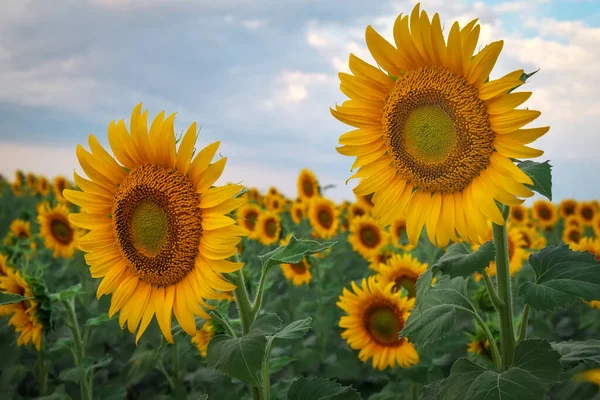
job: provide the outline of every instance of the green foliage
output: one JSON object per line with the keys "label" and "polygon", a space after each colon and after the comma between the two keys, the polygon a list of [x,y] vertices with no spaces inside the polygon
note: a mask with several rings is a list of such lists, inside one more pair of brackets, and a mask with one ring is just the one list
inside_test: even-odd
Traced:
{"label": "green foliage", "polygon": [[589,340],[585,341],[570,341],[566,342],[552,343],[552,348],[561,355],[560,361],[565,368],[572,368],[582,363],[589,367],[596,367],[600,365],[600,340]]}
{"label": "green foliage", "polygon": [[466,278],[476,272],[480,272],[485,268],[494,260],[495,254],[495,247],[492,241],[489,241],[480,246],[475,252],[470,252],[463,243],[457,243],[450,246],[445,254],[439,259],[437,263],[432,266],[433,270],[439,270],[442,274],[449,275],[450,278],[461,277]]}
{"label": "green foliage", "polygon": [[1,292],[0,293],[0,306],[3,305],[16,304],[21,302],[22,301],[26,300],[31,299],[31,297],[27,297],[16,294]]}
{"label": "green foliage", "polygon": [[526,185],[532,190],[544,196],[549,200],[552,201],[552,183],[551,166],[548,161],[541,163],[528,160],[517,163],[517,166],[530,177],[533,182],[533,185]]}
{"label": "green foliage", "polygon": [[554,351],[548,342],[537,339],[522,341],[516,348],[514,361],[508,370],[499,373],[480,366],[464,358],[459,359],[454,365],[450,374],[442,383],[439,399],[457,400],[502,399],[506,398],[521,399],[544,399],[551,386],[559,381],[562,370],[559,360],[561,355]]}
{"label": "green foliage", "polygon": [[347,386],[343,386],[335,381],[317,378],[306,378],[302,377],[294,382],[290,387],[287,396],[287,400],[360,400],[362,399],[359,393],[351,387]]}
{"label": "green foliage", "polygon": [[335,242],[323,242],[323,243],[311,240],[298,240],[293,235],[287,245],[279,247],[259,257],[262,264],[263,270],[268,271],[274,266],[284,263],[292,264],[300,262],[305,257],[309,255],[318,253],[331,247],[337,243]]}
{"label": "green foliage", "polygon": [[553,310],[557,308],[563,308],[582,299],[590,301],[597,299],[600,292],[600,262],[596,261],[591,253],[577,252],[571,250],[565,245],[548,247],[530,256],[529,261],[536,274],[535,283],[525,282],[519,289],[519,295],[525,302],[538,310]]}

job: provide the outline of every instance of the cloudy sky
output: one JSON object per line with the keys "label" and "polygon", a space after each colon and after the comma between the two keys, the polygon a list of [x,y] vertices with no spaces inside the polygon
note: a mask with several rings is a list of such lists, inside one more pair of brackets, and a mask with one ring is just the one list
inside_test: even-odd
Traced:
{"label": "cloudy sky", "polygon": [[[337,72],[346,70],[350,52],[372,62],[364,42],[365,27],[370,24],[387,38],[391,38],[393,21],[399,13],[410,13],[414,1],[284,0],[1,0],[0,5],[0,173],[11,178],[16,168],[52,176],[59,174],[70,176],[78,167],[74,152],[77,143],[86,144],[88,133],[94,133],[105,144],[107,124],[114,119],[128,118],[135,104],[142,101],[152,116],[161,110],[178,113],[175,130],[182,130],[195,120],[201,125],[200,146],[221,139],[221,154],[229,159],[222,181],[236,181],[265,190],[273,184],[289,196],[296,196],[295,179],[300,169],[307,166],[316,172],[322,184],[337,185],[326,194],[337,200],[352,197],[351,184],[344,184],[353,160],[334,151],[339,135],[349,129],[330,116],[329,107],[345,100],[338,88]],[[540,70],[524,88],[535,92],[525,106],[543,111],[538,123],[551,126],[550,132],[535,144],[546,151],[540,160],[550,159],[554,167],[554,200],[570,197],[581,199],[600,198],[600,134],[598,120],[600,113],[600,2],[596,0],[453,1],[435,0],[421,2],[427,13],[440,12],[446,34],[453,20],[464,23],[478,16],[481,25],[480,46],[504,38],[505,45],[492,79],[515,69]]]}

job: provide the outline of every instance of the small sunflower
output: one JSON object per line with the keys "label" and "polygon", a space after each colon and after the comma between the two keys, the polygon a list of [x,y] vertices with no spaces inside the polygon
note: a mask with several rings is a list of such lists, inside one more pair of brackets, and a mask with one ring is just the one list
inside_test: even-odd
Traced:
{"label": "small sunflower", "polygon": [[488,339],[484,337],[484,338],[479,339],[475,339],[468,343],[468,345],[467,352],[474,353],[479,355],[488,354],[491,356],[490,347],[490,343]]}
{"label": "small sunflower", "polygon": [[560,215],[565,219],[569,217],[570,216],[575,214],[577,210],[578,203],[576,200],[572,199],[565,199],[560,202],[559,207]]}
{"label": "small sunflower", "polygon": [[36,184],[37,192],[44,197],[48,195],[49,194],[51,189],[49,181],[44,176],[40,176]]}
{"label": "small sunflower", "polygon": [[369,215],[370,209],[364,202],[355,202],[348,207],[348,218],[351,222],[354,218]]}
{"label": "small sunflower", "polygon": [[377,255],[382,248],[388,243],[389,239],[387,233],[380,228],[375,219],[369,216],[355,217],[350,223],[350,234],[347,241],[352,245],[353,249],[366,259],[369,259]]}
{"label": "small sunflower", "polygon": [[16,219],[11,222],[9,229],[9,232],[12,236],[21,240],[31,239],[31,233],[30,222],[20,219]]}
{"label": "small sunflower", "polygon": [[175,113],[165,117],[164,111],[158,114],[148,130],[148,112],[139,104],[133,109],[129,132],[123,120],[109,123],[108,138],[114,157],[107,152],[93,135],[89,136],[90,153],[79,145],[76,153],[87,180],[75,173],[75,183],[83,191],[65,190],[62,194],[71,202],[81,207],[82,213],[69,214],[70,223],[90,231],[78,241],[94,278],[104,278],[97,288],[97,296],[112,294],[109,317],[119,312],[119,323],[122,328],[126,322],[131,333],[137,332],[137,342],[155,316],[164,337],[172,343],[171,326],[173,312],[183,330],[193,337],[196,333],[195,315],[208,320],[206,299],[217,299],[217,291],[233,290],[235,286],[225,280],[221,273],[239,270],[243,265],[225,260],[235,254],[241,237],[247,232],[235,224],[235,220],[226,215],[242,205],[245,199],[235,197],[243,188],[239,185],[212,187],[222,173],[227,159],[223,158],[211,164],[220,142],[215,142],[193,155],[197,134],[196,123],[192,124],[177,145],[174,129]]}
{"label": "small sunflower", "polygon": [[[0,253],[0,278],[7,276],[7,271],[11,268],[8,264],[6,255]],[[9,304],[5,305],[0,305],[0,317],[5,317],[11,315],[14,310],[15,306],[14,304]]]}
{"label": "small sunflower", "polygon": [[543,152],[526,146],[547,132],[549,128],[520,129],[541,115],[538,111],[517,108],[531,96],[531,92],[513,92],[522,83],[523,70],[514,71],[499,79],[488,79],[503,46],[503,41],[493,42],[475,55],[480,28],[475,19],[461,29],[457,21],[453,24],[445,42],[439,17],[436,13],[432,20],[416,4],[410,16],[398,16],[393,30],[396,46],[391,45],[370,26],[366,30],[366,45],[380,68],[374,67],[351,54],[349,63],[352,74],[339,73],[341,91],[351,99],[331,110],[333,117],[357,129],[340,136],[340,154],[357,157],[352,167],[360,170],[350,178],[361,178],[354,191],[358,196],[373,193],[373,215],[384,225],[388,225],[399,215],[406,215],[409,241],[415,245],[424,226],[431,242],[442,248],[459,236],[478,244],[486,234],[488,220],[503,226],[504,220],[495,200],[511,206],[523,203],[522,198],[531,197],[534,193],[524,185],[534,183],[511,159],[538,158]]}
{"label": "small sunflower", "polygon": [[273,186],[271,186],[268,190],[267,195],[270,196],[280,195],[280,194],[277,188]]}
{"label": "small sunflower", "polygon": [[534,219],[536,219],[540,225],[542,229],[548,230],[553,228],[558,220],[557,212],[555,206],[550,202],[546,200],[542,199],[537,199],[533,204],[532,212]]}
{"label": "small sunflower", "polygon": [[406,229],[406,218],[400,217],[394,220],[391,224],[390,229],[392,244],[397,247],[405,251],[409,251],[413,250],[416,246],[410,243],[408,240]]}
{"label": "small sunflower", "polygon": [[284,198],[277,194],[275,195],[270,195],[265,198],[265,204],[267,209],[275,213],[280,213],[284,208],[286,202]]}
{"label": "small sunflower", "polygon": [[74,225],[70,223],[68,217],[69,211],[65,204],[60,204],[53,208],[46,201],[38,206],[38,222],[40,226],[40,234],[44,241],[46,248],[53,251],[55,259],[60,256],[66,259],[73,257],[76,246],[76,242],[79,236],[79,231]]}
{"label": "small sunflower", "polygon": [[589,237],[582,237],[578,243],[569,243],[570,249],[574,251],[584,252],[588,252],[594,255],[596,260],[600,261],[600,239],[598,238],[594,239]]}
{"label": "small sunflower", "polygon": [[400,255],[395,253],[385,264],[380,264],[378,271],[377,279],[381,286],[385,287],[393,282],[392,291],[393,293],[401,291],[403,289],[407,292],[410,299],[416,297],[416,281],[421,274],[427,270],[428,265],[420,262],[409,254]]}
{"label": "small sunflower", "polygon": [[575,227],[567,227],[567,228],[563,230],[562,238],[563,242],[570,245],[574,245],[578,244],[583,237],[583,233],[582,229]]}
{"label": "small sunflower", "polygon": [[381,249],[377,254],[369,259],[369,269],[376,271],[380,271],[379,270],[381,264],[386,264],[396,253],[383,249]]}
{"label": "small sunflower", "polygon": [[298,194],[299,198],[305,201],[309,201],[316,197],[320,196],[319,190],[319,186],[318,181],[314,173],[307,169],[302,169],[298,177],[297,182]]}
{"label": "small sunflower", "polygon": [[276,214],[270,211],[266,211],[261,213],[257,219],[255,231],[256,231],[256,236],[261,243],[265,245],[269,245],[275,243],[279,240],[281,233],[281,222],[280,217]]}
{"label": "small sunflower", "polygon": [[28,189],[33,190],[37,189],[36,188],[38,178],[33,174],[34,173],[28,172],[25,178],[25,182]]}
{"label": "small sunflower", "polygon": [[593,223],[596,213],[596,208],[593,202],[580,202],[577,208],[577,213],[581,219],[584,225],[591,226]]}
{"label": "small sunflower", "polygon": [[215,334],[215,328],[211,320],[207,320],[191,339],[191,341],[196,347],[200,353],[202,357],[207,357],[207,349],[210,341]]}
{"label": "small sunflower", "polygon": [[521,233],[522,243],[521,247],[526,250],[535,250],[544,248],[546,245],[546,240],[544,236],[535,227],[517,226],[516,229]]}
{"label": "small sunflower", "polygon": [[360,351],[358,356],[361,361],[366,362],[372,357],[372,367],[381,370],[398,365],[405,368],[418,363],[419,357],[413,345],[405,338],[399,339],[398,334],[403,328],[414,304],[414,300],[392,293],[393,283],[381,288],[373,276],[367,279],[363,279],[360,287],[352,282],[353,293],[345,288],[337,304],[347,315],[341,317],[339,326],[345,329],[341,336],[346,340],[351,348]]}
{"label": "small sunflower", "polygon": [[595,368],[597,369],[592,369],[579,373],[575,376],[575,380],[579,382],[588,382],[592,383],[597,386],[600,387],[600,368]]}
{"label": "small sunflower", "polygon": [[516,205],[510,208],[510,214],[509,221],[516,225],[520,225],[525,223],[529,218],[528,213],[528,209],[522,205]]}
{"label": "small sunflower", "polygon": [[23,189],[23,185],[22,181],[16,180],[10,185],[11,189],[11,190],[14,195],[14,196],[19,197],[23,196],[25,193]]}
{"label": "small sunflower", "polygon": [[305,217],[306,203],[296,200],[292,205],[290,211],[290,213],[292,220],[295,224],[299,224]]}
{"label": "small sunflower", "polygon": [[52,187],[53,193],[57,201],[62,202],[67,202],[63,195],[64,190],[69,188],[69,183],[65,177],[61,176],[56,176],[58,177],[55,177],[52,183]]}
{"label": "small sunflower", "polygon": [[256,229],[256,225],[258,218],[262,211],[258,205],[252,203],[248,203],[240,207],[237,212],[237,221],[238,225],[243,227],[248,230],[250,234],[249,238],[255,239],[257,234]]}
{"label": "small sunflower", "polygon": [[338,210],[333,202],[325,198],[320,197],[312,200],[309,209],[308,214],[310,223],[317,237],[325,239],[333,237],[337,232],[339,222],[338,219]]}
{"label": "small sunflower", "polygon": [[30,343],[34,344],[36,350],[40,350],[42,336],[44,325],[38,320],[37,311],[39,305],[37,301],[33,299],[34,295],[30,286],[20,273],[5,265],[4,275],[0,275],[0,292],[16,294],[31,298],[18,303],[10,305],[10,309],[1,310],[3,314],[13,314],[8,323],[14,327],[16,332],[21,334],[16,342],[18,346],[24,346]]}
{"label": "small sunflower", "polygon": [[585,229],[584,228],[584,225],[582,220],[581,219],[578,215],[574,214],[566,218],[564,224],[564,229],[566,229],[569,227],[575,227],[581,230]]}
{"label": "small sunflower", "polygon": [[[312,278],[311,269],[311,265],[306,257],[297,263],[293,264],[281,264],[280,267],[283,274],[285,278],[292,282],[294,286],[300,286],[304,284],[308,284]],[[286,246],[293,234],[288,234],[288,236],[280,242],[280,246]]]}

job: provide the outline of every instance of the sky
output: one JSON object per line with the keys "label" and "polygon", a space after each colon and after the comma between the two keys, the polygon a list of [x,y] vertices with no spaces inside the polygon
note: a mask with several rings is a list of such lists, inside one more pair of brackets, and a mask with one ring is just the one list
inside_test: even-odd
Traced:
{"label": "sky", "polygon": [[[322,185],[335,185],[324,194],[338,201],[353,198],[354,181],[346,185],[353,159],[336,153],[339,135],[351,129],[333,118],[328,109],[346,100],[339,90],[338,72],[347,72],[350,52],[374,64],[365,44],[364,33],[369,24],[391,41],[393,22],[399,13],[410,13],[415,1],[279,0],[5,0],[0,3],[0,174],[12,178],[17,168],[51,177],[60,174],[71,177],[73,170],[81,171],[74,153],[77,143],[87,147],[87,137],[91,132],[105,145],[109,121],[129,118],[134,106],[141,101],[152,116],[163,110],[177,113],[175,129],[182,132],[195,120],[201,128],[197,149],[220,139],[220,154],[229,159],[220,182],[239,182],[265,191],[275,185],[288,197],[296,197],[296,176],[306,166],[316,173]],[[600,0],[454,1],[434,0],[420,2],[429,15],[439,12],[446,34],[455,19],[463,24],[478,17],[482,28],[478,48],[504,38],[504,49],[491,76],[492,80],[516,69],[539,70],[522,89],[534,92],[525,106],[542,111],[542,116],[532,126],[550,125],[551,130],[533,145],[546,153],[535,161],[552,160],[554,201],[569,197],[580,199],[600,199],[600,124]]]}

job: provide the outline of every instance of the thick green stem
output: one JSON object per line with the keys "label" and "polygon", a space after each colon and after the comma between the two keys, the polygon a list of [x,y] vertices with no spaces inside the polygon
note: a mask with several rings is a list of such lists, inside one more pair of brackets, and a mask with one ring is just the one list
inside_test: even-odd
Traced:
{"label": "thick green stem", "polygon": [[[70,328],[73,336],[74,350],[74,355],[76,367],[79,367],[84,357],[84,349],[83,342],[76,316],[75,303],[74,298],[71,298],[65,302],[65,307],[67,311],[69,329]],[[92,396],[87,374],[80,379],[80,392],[82,400],[91,400]]]}
{"label": "thick green stem", "polygon": [[490,348],[495,366],[497,370],[500,370],[502,365],[501,363],[501,359],[497,344],[492,334],[484,320],[474,311],[474,316],[477,321],[484,332],[490,345]]}
{"label": "thick green stem", "polygon": [[[500,319],[500,329],[502,360],[502,371],[506,371],[511,365],[513,361],[515,348],[515,335],[513,325],[513,319],[511,281],[509,266],[508,241],[506,230],[506,224],[501,226],[494,223],[492,226],[493,239],[496,249],[496,264],[497,274],[496,276],[498,296],[502,304],[498,311]],[[503,215],[506,221],[510,208],[507,205],[503,207]]]}
{"label": "thick green stem", "polygon": [[521,324],[517,341],[517,345],[518,344],[527,338],[528,317],[529,318],[530,307],[527,303],[524,308],[522,317]]}

